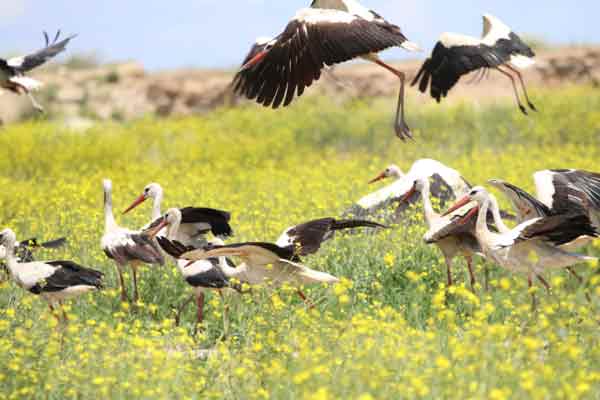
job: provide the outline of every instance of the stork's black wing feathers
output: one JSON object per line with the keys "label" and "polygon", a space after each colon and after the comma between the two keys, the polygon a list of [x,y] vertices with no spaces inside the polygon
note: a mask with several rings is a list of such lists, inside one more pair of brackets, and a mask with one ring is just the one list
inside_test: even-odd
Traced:
{"label": "stork's black wing feathers", "polygon": [[42,282],[40,282],[30,289],[31,293],[39,294],[43,292],[55,292],[64,290],[70,287],[82,285],[93,286],[99,289],[103,288],[103,281],[104,274],[99,271],[81,266],[71,261],[51,261],[45,263],[56,267],[55,273],[48,277]]}
{"label": "stork's black wing feathers", "polygon": [[598,233],[595,228],[591,225],[590,221],[586,215],[578,214],[562,214],[543,218],[524,229],[515,241],[516,242],[524,241],[534,239],[540,239],[548,242],[556,246],[558,246],[569,243],[582,236],[586,236],[597,237]]}
{"label": "stork's black wing feathers", "polygon": [[216,236],[229,236],[233,235],[233,231],[229,223],[231,216],[230,212],[208,208],[187,207],[181,209],[182,219],[182,224],[188,224],[205,223],[211,225],[211,232]]}
{"label": "stork's black wing feathers", "polygon": [[351,22],[330,22],[314,23],[296,19],[290,22],[263,59],[253,67],[239,71],[234,80],[234,91],[265,106],[275,108],[290,105],[295,95],[301,96],[306,88],[319,79],[323,67],[347,61],[359,56],[381,51],[390,47],[402,45],[407,40],[398,27],[385,22],[372,22],[356,16]]}
{"label": "stork's black wing feathers", "polygon": [[68,43],[78,35],[72,35],[60,41],[57,41],[60,33],[60,30],[56,36],[54,41],[50,44],[48,40],[47,34],[45,34],[46,42],[46,47],[26,56],[22,58],[20,65],[12,65],[18,72],[25,72],[33,69],[43,64],[65,50]]}
{"label": "stork's black wing feathers", "polygon": [[553,178],[553,183],[555,189],[553,199],[553,212],[558,213],[565,213],[572,212],[587,213],[589,209],[600,210],[600,174],[592,172],[580,170],[552,170],[555,174]]}
{"label": "stork's black wing feathers", "polygon": [[442,42],[438,42],[434,48],[431,57],[426,60],[411,84],[413,86],[419,84],[419,90],[424,93],[430,88],[430,96],[440,102],[442,98],[447,96],[448,92],[455,86],[462,76],[482,68],[494,68],[508,61],[508,56],[500,53],[490,46],[482,45],[466,46],[468,45],[454,46],[446,47]]}
{"label": "stork's black wing feathers", "polygon": [[157,236],[156,239],[159,245],[166,253],[175,258],[178,259],[184,254],[197,249],[192,246],[186,246],[179,242],[174,240],[172,241],[166,238],[167,237]]}

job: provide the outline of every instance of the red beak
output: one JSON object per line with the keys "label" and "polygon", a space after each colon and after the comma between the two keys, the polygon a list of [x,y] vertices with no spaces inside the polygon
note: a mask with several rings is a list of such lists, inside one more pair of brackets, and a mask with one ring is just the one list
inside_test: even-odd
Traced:
{"label": "red beak", "polygon": [[465,196],[459,200],[442,215],[446,216],[455,211],[459,209],[469,203],[471,200],[469,196]]}
{"label": "red beak", "polygon": [[369,180],[368,184],[372,184],[377,182],[386,178],[385,172],[382,172],[376,177],[370,181]]}
{"label": "red beak", "polygon": [[123,214],[125,214],[132,210],[138,206],[146,200],[146,198],[144,194],[142,194],[124,211],[123,210]]}
{"label": "red beak", "polygon": [[268,53],[268,51],[261,51],[245,64],[241,67],[240,71],[244,71],[249,69],[253,67],[263,60],[264,58]]}
{"label": "red beak", "polygon": [[190,266],[196,262],[194,261],[190,261],[183,267],[186,268]]}
{"label": "red beak", "polygon": [[409,191],[400,199],[400,203],[403,203],[407,201],[415,194],[416,190],[416,184],[413,184],[413,185]]}
{"label": "red beak", "polygon": [[169,222],[165,219],[163,219],[157,226],[148,230],[147,232],[150,236],[150,237],[154,239],[159,232],[164,228],[169,225]]}
{"label": "red beak", "polygon": [[469,221],[474,217],[477,216],[479,210],[479,206],[474,206],[464,217],[460,218],[462,219],[458,222],[462,225],[466,224]]}

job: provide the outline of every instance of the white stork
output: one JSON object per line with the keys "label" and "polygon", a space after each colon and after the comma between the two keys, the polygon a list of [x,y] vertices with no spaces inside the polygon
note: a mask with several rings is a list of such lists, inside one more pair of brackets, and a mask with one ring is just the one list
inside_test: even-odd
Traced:
{"label": "white stork", "polygon": [[535,63],[533,50],[520,39],[510,28],[497,18],[486,13],[483,17],[483,34],[481,38],[452,33],[446,33],[442,34],[431,55],[424,63],[412,83],[413,86],[419,83],[419,90],[425,94],[429,86],[431,97],[440,102],[457,83],[463,75],[476,71],[481,71],[482,77],[488,69],[495,69],[510,79],[512,84],[518,106],[523,113],[527,115],[527,111],[521,102],[515,78],[511,73],[515,74],[520,81],[526,101],[531,109],[535,111],[535,107],[529,98],[520,70],[530,67]]}
{"label": "white stork", "polygon": [[[491,185],[502,191],[510,200],[517,213],[519,223],[535,218],[564,214],[579,215],[583,223],[590,222],[590,216],[589,209],[600,208],[600,174],[586,171],[571,169],[562,170],[545,170],[536,172],[533,176],[537,194],[537,198],[518,187],[502,180],[495,179],[488,181]],[[566,250],[572,251],[590,242],[596,236],[593,231],[577,238],[572,242],[560,247]]]}
{"label": "white stork", "polygon": [[276,108],[289,105],[296,95],[301,96],[306,88],[321,77],[322,68],[354,59],[359,57],[378,64],[398,77],[400,81],[400,89],[395,122],[396,135],[403,140],[413,137],[405,121],[404,108],[405,73],[385,63],[379,58],[378,53],[388,48],[397,46],[410,51],[420,50],[417,45],[408,41],[398,26],[390,23],[378,14],[366,8],[354,0],[313,0],[310,7],[299,10],[280,35],[268,42],[260,51],[244,64],[234,79],[234,91],[256,101],[264,106]]}
{"label": "white stork", "polygon": [[234,268],[226,262],[220,262],[219,267],[226,276],[237,281],[253,285],[268,284],[277,287],[287,282],[298,287],[297,293],[305,302],[309,303],[307,298],[300,289],[300,285],[320,283],[334,283],[339,282],[337,278],[327,273],[311,269],[301,264],[300,256],[305,256],[317,252],[325,241],[331,239],[336,231],[361,227],[374,228],[385,228],[384,226],[370,221],[354,220],[338,220],[334,218],[324,218],[314,220],[288,228],[281,234],[276,244],[264,242],[251,242],[226,245],[208,251],[200,250],[179,254],[179,258],[193,261],[204,260],[210,258],[236,256],[242,258],[243,263]]}
{"label": "white stork", "polygon": [[[497,213],[497,203],[493,201],[493,197],[484,187],[475,187],[448,210],[446,214],[451,213],[474,200],[478,205],[478,215],[476,225],[476,236],[485,256],[511,272],[523,273],[527,275],[530,287],[535,275],[549,290],[549,286],[541,276],[545,270],[566,268],[575,264],[596,259],[591,257],[562,250],[558,246],[569,242],[591,229],[589,223],[583,222],[576,216],[564,214],[549,217],[535,218],[524,222],[513,228],[501,233],[491,232],[487,224],[487,213],[490,208]],[[475,214],[470,212],[463,218],[466,220]]]}
{"label": "white stork", "polygon": [[[382,210],[385,210],[399,202],[413,186],[415,181],[421,178],[433,179],[433,184],[430,189],[431,195],[441,200],[442,206],[446,201],[456,199],[468,192],[470,185],[457,170],[451,168],[438,161],[430,159],[421,159],[414,162],[407,174],[403,174],[401,170],[395,165],[390,166],[369,183],[373,183],[391,177],[396,178],[393,183],[360,199],[357,203],[344,212],[344,215],[361,218],[375,214]],[[397,221],[402,213],[413,203],[418,200],[418,192],[408,199],[410,204],[403,202],[397,207],[393,220]]]}
{"label": "white stork", "polygon": [[[214,236],[224,238],[233,235],[233,231],[229,223],[232,215],[228,212],[209,208],[185,207],[180,210],[182,218],[179,228],[177,230],[177,238],[172,238],[185,245],[200,248],[206,244],[205,234],[211,232]],[[123,213],[127,213],[149,199],[153,199],[152,211],[151,215],[152,219],[151,223],[161,217],[161,205],[164,195],[163,188],[157,183],[151,183],[144,188],[143,192]],[[146,229],[150,225],[146,225],[142,230]]]}
{"label": "white stork", "polygon": [[0,58],[0,87],[4,88],[17,94],[26,94],[29,98],[34,108],[39,112],[43,112],[44,108],[36,101],[31,92],[38,90],[44,85],[41,82],[25,76],[25,73],[45,63],[49,60],[65,50],[67,45],[76,35],[70,36],[58,42],[61,31],[59,30],[51,43],[48,34],[44,31],[45,43],[45,47],[35,52],[25,56],[11,58],[7,60]]}
{"label": "white stork", "polygon": [[119,226],[115,221],[112,208],[112,182],[106,178],[103,182],[104,194],[104,203],[105,231],[101,241],[101,246],[107,257],[115,261],[121,290],[121,301],[128,301],[127,293],[125,287],[122,270],[129,264],[133,272],[134,295],[134,303],[139,299],[137,280],[137,268],[139,263],[164,265],[164,259],[158,246],[150,236],[140,231],[133,231]]}
{"label": "white stork", "polygon": [[[36,295],[42,296],[48,303],[49,307],[54,315],[54,305],[61,305],[62,301],[81,295],[90,291],[98,290],[103,288],[103,272],[83,267],[71,261],[19,262],[15,254],[17,241],[15,233],[9,229],[5,229],[0,234],[0,244],[7,249],[4,255],[11,277],[20,287]],[[68,319],[63,309],[63,318]]]}
{"label": "white stork", "polygon": [[[181,209],[171,208],[149,226],[146,232],[150,235],[157,238],[159,244],[165,252],[175,258],[177,267],[188,285],[192,288],[194,296],[179,306],[176,315],[176,321],[179,322],[181,311],[195,298],[197,307],[197,323],[200,324],[203,320],[203,310],[206,290],[217,290],[222,298],[222,289],[231,288],[240,291],[240,287],[231,283],[229,279],[222,271],[219,264],[231,262],[224,257],[197,261],[191,264],[187,261],[180,258],[182,254],[195,250],[196,247],[184,245],[177,240],[182,221]],[[223,242],[218,238],[211,241],[205,249],[214,246],[224,246]],[[156,236],[164,228],[168,229],[165,236]]]}

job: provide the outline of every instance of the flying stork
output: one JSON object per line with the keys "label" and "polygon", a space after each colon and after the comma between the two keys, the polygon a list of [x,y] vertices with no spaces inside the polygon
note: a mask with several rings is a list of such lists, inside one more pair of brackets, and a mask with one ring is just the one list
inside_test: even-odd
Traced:
{"label": "flying stork", "polygon": [[288,106],[296,96],[301,96],[306,88],[319,79],[323,68],[357,58],[361,58],[377,64],[396,75],[400,81],[400,88],[394,127],[398,137],[403,140],[413,137],[405,121],[404,105],[405,73],[389,65],[381,60],[377,53],[392,47],[400,47],[410,51],[418,51],[419,47],[407,39],[398,26],[390,23],[378,14],[364,7],[355,0],[313,0],[309,8],[304,8],[298,11],[281,34],[265,44],[260,44],[259,52],[245,62],[236,75],[233,82],[234,91],[267,107]]}
{"label": "flying stork", "polygon": [[392,221],[397,222],[405,210],[412,204],[418,200],[419,193],[414,193],[404,201],[400,202],[411,189],[415,181],[421,178],[433,179],[433,183],[430,188],[431,195],[440,200],[442,206],[449,200],[455,200],[468,192],[470,185],[457,170],[451,168],[438,161],[430,159],[421,159],[414,162],[406,175],[395,165],[391,165],[368,183],[372,184],[390,177],[396,179],[393,183],[360,199],[357,203],[345,211],[343,215],[362,218],[376,214],[393,206],[396,207]]}
{"label": "flying stork", "polygon": [[146,233],[139,231],[133,231],[119,226],[114,219],[112,204],[112,182],[106,178],[103,182],[104,198],[105,231],[101,241],[101,246],[106,256],[115,261],[121,290],[121,299],[124,303],[128,298],[123,277],[123,269],[128,265],[131,267],[133,275],[134,293],[134,302],[138,301],[139,297],[137,281],[137,272],[138,264],[142,263],[164,265],[165,261],[158,246],[152,238]]}
{"label": "flying stork", "polygon": [[[233,235],[233,231],[229,223],[231,216],[230,212],[208,208],[186,207],[180,209],[182,219],[179,227],[176,232],[177,236],[173,239],[187,246],[192,246],[198,248],[206,244],[205,234],[210,232],[216,237],[225,238]],[[141,194],[123,213],[127,213],[137,207],[145,201],[149,199],[153,199],[152,213],[151,215],[152,219],[151,223],[161,217],[161,205],[164,195],[164,191],[160,184],[156,183],[151,183],[146,186]],[[150,225],[146,225],[141,229],[144,230]]]}
{"label": "flying stork", "polygon": [[[226,275],[222,272],[221,263],[231,263],[226,257],[214,258],[197,261],[191,264],[185,260],[181,259],[181,255],[197,249],[197,247],[187,246],[177,240],[183,217],[180,209],[170,208],[165,214],[154,221],[146,230],[149,235],[155,237],[162,249],[176,260],[176,264],[182,276],[193,291],[193,296],[179,307],[176,313],[176,322],[179,323],[181,312],[195,298],[197,307],[197,325],[203,321],[203,310],[206,290],[217,290],[222,298],[222,289],[231,288],[241,292],[240,286],[232,283]],[[216,238],[203,247],[204,251],[215,246],[224,246],[222,239]],[[162,236],[156,235],[166,228],[166,235]],[[226,317],[224,312],[224,322]]]}
{"label": "flying stork", "polygon": [[[58,318],[54,313],[56,305],[61,306],[63,301],[70,298],[76,297],[88,292],[103,289],[103,272],[81,266],[71,261],[47,261],[19,262],[15,254],[17,242],[15,233],[9,229],[4,229],[0,234],[0,244],[6,248],[4,256],[12,279],[21,287],[33,294],[39,295],[46,300],[52,313]],[[63,308],[63,317],[66,322],[67,317]]]}
{"label": "flying stork", "polygon": [[72,35],[58,42],[61,32],[59,29],[51,42],[48,34],[44,31],[45,47],[33,53],[23,56],[6,59],[0,58],[0,87],[4,88],[17,94],[26,94],[29,98],[34,108],[39,112],[44,112],[44,108],[36,101],[31,92],[39,90],[44,84],[32,78],[26,77],[25,73],[45,63],[49,60],[65,50],[67,45],[77,35]]}
{"label": "flying stork", "polygon": [[430,88],[430,96],[440,102],[458,82],[462,76],[475,71],[480,71],[482,78],[488,69],[495,69],[510,79],[512,84],[518,106],[523,113],[527,115],[527,111],[521,102],[516,82],[515,75],[520,81],[524,96],[530,109],[537,110],[529,98],[525,84],[520,70],[530,67],[535,63],[533,50],[516,34],[498,18],[486,13],[483,17],[483,36],[479,38],[453,33],[446,33],[442,34],[431,55],[424,63],[412,82],[412,86],[419,84],[419,90],[424,93]]}
{"label": "flying stork", "polygon": [[[497,213],[497,202],[493,201],[493,197],[484,187],[475,187],[446,212],[446,215],[474,201],[479,205],[470,212],[463,219],[463,223],[477,214],[476,229],[476,236],[485,256],[509,271],[526,274],[531,288],[535,276],[549,290],[549,286],[542,275],[545,270],[566,268],[578,263],[595,260],[595,258],[562,250],[558,246],[568,243],[583,234],[593,234],[594,230],[590,223],[581,220],[577,214],[573,215],[565,214],[531,219],[520,224],[514,228],[499,233],[493,232],[489,229],[487,222],[487,215],[490,208]],[[532,302],[535,306],[535,297]]]}

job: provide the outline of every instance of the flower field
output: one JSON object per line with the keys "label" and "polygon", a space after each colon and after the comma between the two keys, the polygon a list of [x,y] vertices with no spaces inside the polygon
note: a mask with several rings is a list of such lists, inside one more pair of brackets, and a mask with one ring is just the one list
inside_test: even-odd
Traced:
{"label": "flower field", "polygon": [[[194,336],[194,310],[190,307],[175,327],[173,306],[188,298],[190,290],[174,265],[141,269],[141,301],[136,304],[120,303],[115,268],[99,248],[103,227],[101,178],[113,179],[115,208],[122,211],[152,181],[165,187],[165,207],[203,206],[231,210],[235,240],[274,241],[284,228],[314,218],[339,215],[361,197],[375,189],[365,183],[392,162],[406,170],[419,158],[435,158],[462,172],[471,184],[498,177],[533,191],[532,172],[548,168],[575,168],[600,171],[600,91],[584,87],[533,91],[540,112],[524,118],[510,101],[478,106],[467,104],[414,106],[408,116],[417,141],[403,144],[393,136],[389,99],[334,104],[330,98],[309,97],[287,110],[269,111],[251,105],[194,118],[159,120],[151,118],[127,124],[102,123],[84,132],[71,131],[56,123],[41,121],[7,127],[0,132],[0,226],[14,228],[19,238],[35,236],[47,240],[66,235],[70,243],[63,249],[36,253],[40,259],[69,259],[106,272],[107,290],[89,294],[67,305],[69,324],[59,325],[42,301],[2,277],[0,285],[0,399],[218,399],[422,399],[596,398],[600,392],[600,266],[592,262],[576,267],[586,281],[585,288],[564,272],[546,275],[554,291],[537,290],[539,307],[533,313],[526,280],[477,259],[476,272],[481,284],[485,269],[489,269],[491,287],[487,292],[480,283],[472,294],[462,260],[454,269],[457,286],[445,288],[445,265],[440,251],[421,242],[425,227],[419,212],[414,222],[373,234],[339,235],[304,263],[342,278],[338,286],[305,288],[316,308],[308,309],[291,288],[253,290],[249,295],[226,295],[228,330],[224,336],[223,300],[208,294],[205,323]],[[150,204],[124,216],[117,214],[118,223],[131,228],[142,227],[150,218]],[[584,251],[600,256],[600,242]]]}

